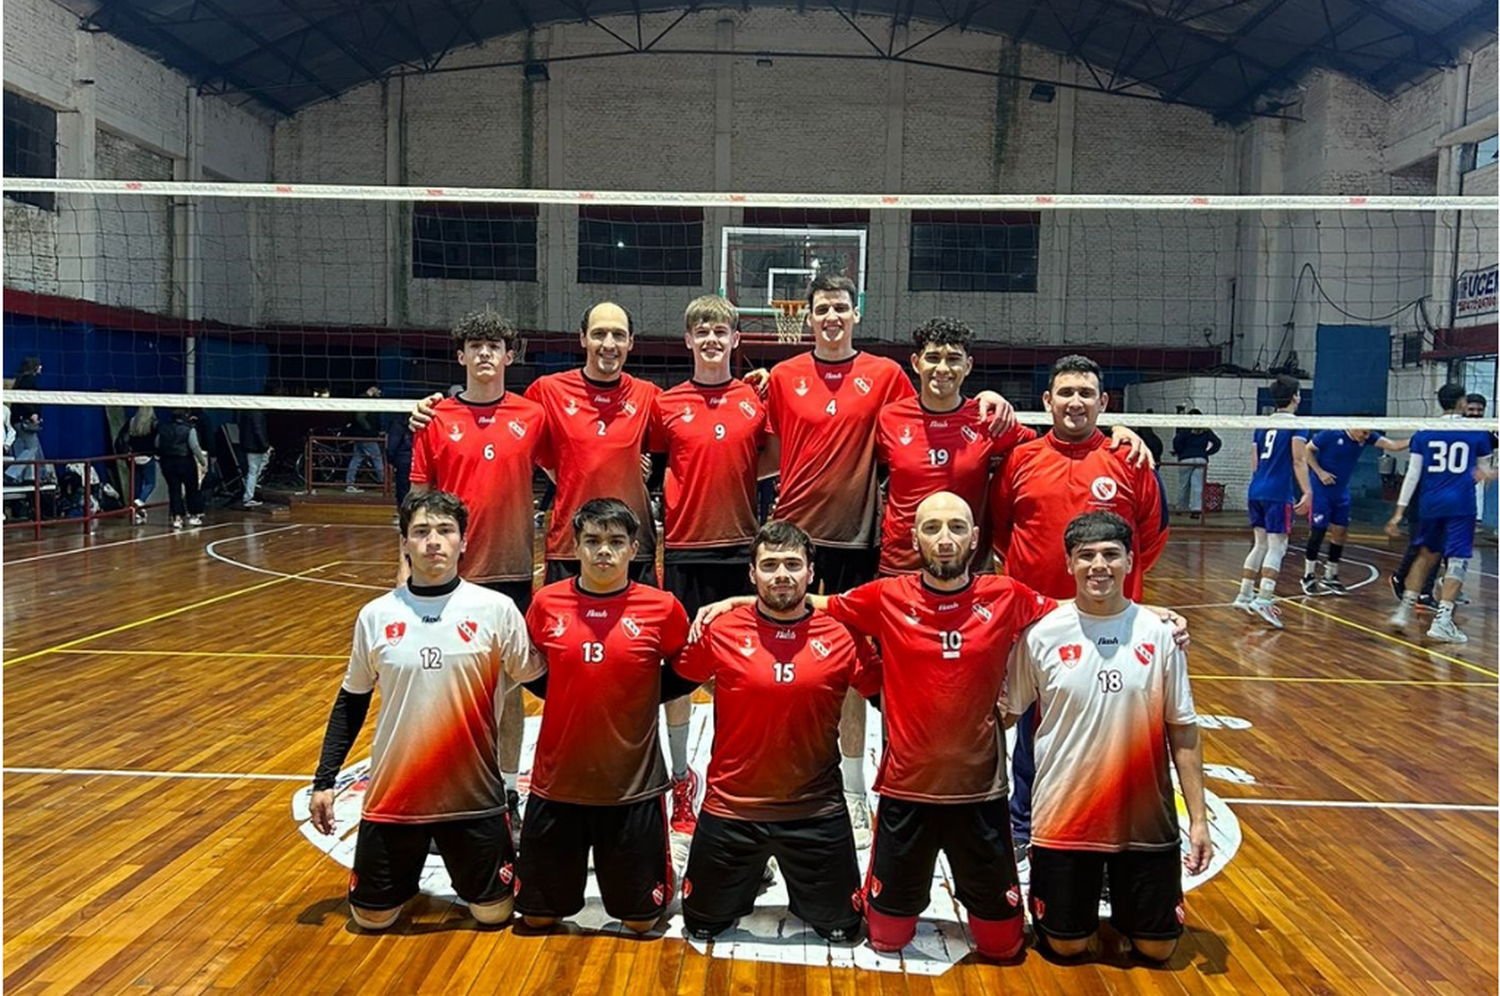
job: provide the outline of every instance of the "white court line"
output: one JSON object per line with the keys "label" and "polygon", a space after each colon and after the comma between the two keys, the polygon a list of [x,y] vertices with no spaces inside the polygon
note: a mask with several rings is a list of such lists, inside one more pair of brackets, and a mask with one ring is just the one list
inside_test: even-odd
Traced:
{"label": "white court line", "polygon": [[[1378,548],[1374,548],[1359,544],[1348,544],[1348,548],[1353,548],[1381,554],[1396,559],[1402,559],[1405,553],[1397,553],[1393,551]],[[1500,575],[1483,571],[1476,568],[1471,565],[1469,573],[1492,579],[1500,579]]]}
{"label": "white court line", "polygon": [[294,775],[243,773],[165,771],[133,769],[88,769],[25,767],[8,767],[0,768],[4,774],[38,774],[80,776],[98,776],[233,780],[242,779],[277,781],[310,781],[306,774]]}
{"label": "white court line", "polygon": [[388,586],[380,586],[310,577],[265,568],[239,561],[218,552],[216,548],[223,543],[254,538],[293,529],[306,528],[327,528],[300,524],[294,524],[248,534],[241,536],[228,537],[213,542],[205,546],[205,552],[212,558],[226,564],[253,572],[276,577],[329,585],[381,591],[391,590]]}
{"label": "white court line", "polygon": [[[131,539],[82,547],[75,549],[4,561],[1,566],[5,567],[58,557],[148,541],[183,536],[187,534],[188,530],[167,532],[156,535],[138,537]],[[198,528],[194,531],[200,532],[229,527],[240,523],[222,523]]]}
{"label": "white court line", "polygon": [[[1346,592],[1350,592],[1371,584],[1380,577],[1380,572],[1374,565],[1358,561],[1348,560],[1343,563],[1366,567],[1371,574],[1364,580],[1346,586]],[[1218,603],[1203,603],[1184,605],[1174,605],[1166,606],[1176,611],[1221,608],[1233,608],[1233,602],[1220,602]],[[1316,595],[1298,594],[1276,598],[1277,602],[1287,602],[1302,601],[1315,598],[1339,598],[1330,591]]]}
{"label": "white court line", "polygon": [[1482,812],[1500,812],[1500,805],[1486,805],[1371,801],[1299,800],[1242,798],[1228,798],[1220,796],[1221,801],[1232,806],[1241,805],[1255,805],[1317,808],[1420,810]]}

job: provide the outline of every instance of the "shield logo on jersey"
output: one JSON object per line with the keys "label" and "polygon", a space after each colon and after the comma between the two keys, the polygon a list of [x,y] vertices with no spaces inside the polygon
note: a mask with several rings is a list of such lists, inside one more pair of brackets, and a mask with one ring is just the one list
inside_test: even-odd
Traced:
{"label": "shield logo on jersey", "polygon": [[565,614],[554,616],[553,622],[549,628],[550,635],[554,637],[560,637],[564,635],[568,627],[570,617]]}
{"label": "shield logo on jersey", "polygon": [[869,884],[869,895],[874,898],[878,898],[882,890],[882,882],[871,874]]}
{"label": "shield logo on jersey", "polygon": [[667,897],[665,883],[658,882],[652,890],[652,895],[653,901],[658,907],[665,903]]}
{"label": "shield logo on jersey", "polygon": [[903,426],[898,441],[903,445],[908,445],[913,441],[914,437],[911,426],[908,424]]}
{"label": "shield logo on jersey", "polygon": [[972,443],[976,442],[979,437],[977,432],[969,426],[961,426],[960,431],[961,435],[967,442]]}
{"label": "shield logo on jersey", "polygon": [[357,873],[351,872],[349,878],[349,891],[352,893],[357,886],[359,881]]}
{"label": "shield logo on jersey", "polygon": [[625,401],[622,405],[623,409],[628,416],[633,416],[636,414],[637,410],[636,406],[630,401]]}
{"label": "shield logo on jersey", "polygon": [[809,641],[810,648],[820,657],[825,659],[831,655],[831,648],[821,640],[815,638]]}
{"label": "shield logo on jersey", "polygon": [[461,428],[458,424],[454,424],[449,427],[448,438],[455,443],[461,441],[463,437],[463,433]]}
{"label": "shield logo on jersey", "polygon": [[386,641],[393,646],[400,643],[405,634],[406,628],[405,622],[398,621],[387,624],[384,629]]}
{"label": "shield logo on jersey", "polygon": [[854,377],[853,382],[856,389],[862,394],[867,395],[872,390],[872,386],[869,381],[862,377]]}
{"label": "shield logo on jersey", "polygon": [[971,607],[974,613],[987,623],[993,620],[993,613],[986,605],[980,604],[976,604]]}
{"label": "shield logo on jersey", "polygon": [[914,604],[908,602],[907,611],[902,615],[909,625],[916,626],[920,624],[919,608]]}
{"label": "shield logo on jersey", "polygon": [[1033,913],[1034,919],[1040,920],[1044,918],[1045,912],[1045,904],[1041,898],[1033,895],[1032,900]]}
{"label": "shield logo on jersey", "polygon": [[804,396],[808,393],[809,389],[806,378],[804,377],[799,377],[796,385],[794,388],[795,393],[800,396]]}
{"label": "shield logo on jersey", "polygon": [[758,412],[754,406],[749,401],[741,400],[738,405],[739,409],[746,418],[752,420],[757,417]]}
{"label": "shield logo on jersey", "polygon": [[1134,652],[1135,656],[1139,663],[1144,666],[1149,664],[1155,652],[1154,644],[1148,643],[1144,643],[1134,646]]}
{"label": "shield logo on jersey", "polygon": [[579,410],[579,406],[574,398],[568,398],[563,407],[567,415],[572,416],[576,414]]}
{"label": "shield logo on jersey", "polygon": [[696,417],[690,405],[684,405],[684,407],[680,417],[682,421],[690,423]]}
{"label": "shield logo on jersey", "polygon": [[518,440],[522,439],[526,434],[526,427],[520,422],[512,419],[508,424],[508,428],[512,435]]}
{"label": "shield logo on jersey", "polygon": [[736,649],[743,655],[747,657],[753,655],[755,651],[754,642],[752,636],[744,636],[742,646]]}
{"label": "shield logo on jersey", "polygon": [[457,632],[460,638],[466,643],[471,642],[477,633],[479,628],[477,623],[469,619],[465,619],[457,625]]}
{"label": "shield logo on jersey", "polygon": [[498,870],[497,875],[498,879],[502,884],[511,885],[514,878],[514,870],[512,864],[508,863],[501,866]]}
{"label": "shield logo on jersey", "polygon": [[1019,885],[1011,885],[1006,892],[1006,898],[1010,906],[1015,907],[1019,907],[1021,900],[1021,895]]}
{"label": "shield logo on jersey", "polygon": [[692,884],[690,879],[684,878],[682,885],[682,898],[685,900],[690,897],[692,890]]}
{"label": "shield logo on jersey", "polygon": [[1060,646],[1059,651],[1059,658],[1062,663],[1070,667],[1081,660],[1082,650],[1082,646],[1078,644]]}
{"label": "shield logo on jersey", "polygon": [[1090,486],[1091,494],[1098,500],[1102,502],[1112,501],[1118,493],[1118,484],[1112,477],[1102,476],[1095,479]]}
{"label": "shield logo on jersey", "polygon": [[633,638],[640,637],[641,631],[640,627],[629,615],[621,618],[621,627]]}
{"label": "shield logo on jersey", "polygon": [[1174,912],[1179,924],[1184,924],[1186,918],[1185,907],[1185,903],[1180,903],[1175,906]]}

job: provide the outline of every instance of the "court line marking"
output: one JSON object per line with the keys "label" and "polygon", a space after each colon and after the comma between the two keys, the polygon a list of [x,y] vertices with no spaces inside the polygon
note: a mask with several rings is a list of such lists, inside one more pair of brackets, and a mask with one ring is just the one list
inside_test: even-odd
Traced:
{"label": "court line marking", "polygon": [[[6,659],[1,666],[7,667],[63,650],[107,636],[112,635],[175,616],[242,595],[251,593],[298,577],[289,575],[218,595],[132,622],[119,625],[103,631],[74,639],[45,649],[32,652],[13,659]],[[335,561],[309,568],[305,573],[323,570],[336,565],[341,561]]]}
{"label": "court line marking", "polygon": [[[1358,549],[1365,550],[1391,557],[1398,560],[1403,558],[1404,554],[1384,549],[1357,544],[1349,544],[1349,546]],[[1483,571],[1471,566],[1469,573],[1492,579],[1500,579],[1500,574],[1495,574]]]}
{"label": "court line marking", "polygon": [[1423,646],[1390,634],[1312,607],[1302,602],[1294,602],[1296,606],[1304,611],[1319,615],[1338,623],[1441,660],[1454,664],[1493,678],[1500,678],[1500,673],[1471,663],[1458,658]]}
{"label": "court line marking", "polygon": [[348,657],[348,652],[320,654],[208,651],[142,650],[112,650],[71,649],[51,651],[59,655],[184,657],[274,659],[308,659],[313,660],[344,659]]}
{"label": "court line marking", "polygon": [[[394,583],[390,586],[377,586],[360,583],[321,578],[310,578],[258,566],[240,561],[221,553],[217,549],[221,544],[261,536],[292,529],[313,528],[303,524],[294,524],[243,536],[226,537],[207,544],[204,548],[206,554],[211,558],[231,566],[283,580],[293,579],[312,583],[379,591],[388,591],[394,588]],[[349,561],[338,561],[334,563],[346,563]]]}
{"label": "court line marking", "polygon": [[23,767],[6,767],[0,769],[4,774],[36,774],[82,776],[147,777],[191,779],[215,779],[232,780],[241,779],[310,782],[310,776],[304,775],[210,772],[196,772],[111,769]]}
{"label": "court line marking", "polygon": [[[1366,579],[1346,586],[1346,592],[1351,592],[1375,582],[1380,576],[1379,570],[1373,564],[1351,560],[1342,562],[1366,568],[1370,573]],[[1169,606],[1178,611],[1217,608],[1233,608],[1233,602],[1219,602]],[[1315,598],[1339,598],[1334,594],[1329,592],[1315,595],[1300,594],[1277,597],[1276,602],[1299,602],[1303,600]],[[1225,584],[1239,584],[1238,580],[1224,579]]]}
{"label": "court line marking", "polygon": [[[128,545],[142,542],[184,536],[187,530],[179,530],[107,543],[88,546],[29,557],[6,560],[0,566],[7,567],[58,557]],[[204,532],[215,529],[226,528],[239,523],[220,523],[209,526],[196,527],[196,532]]]}
{"label": "court line marking", "polygon": [[1500,681],[1468,681],[1401,679],[1374,679],[1356,678],[1241,675],[1213,675],[1193,673],[1189,676],[1193,682],[1204,681],[1253,681],[1297,683],[1372,685],[1493,688],[1500,687]]}
{"label": "court line marking", "polygon": [[1255,805],[1312,808],[1374,809],[1482,812],[1500,812],[1500,805],[1366,801],[1362,800],[1315,800],[1232,798],[1220,797],[1221,801],[1231,806],[1240,805]]}

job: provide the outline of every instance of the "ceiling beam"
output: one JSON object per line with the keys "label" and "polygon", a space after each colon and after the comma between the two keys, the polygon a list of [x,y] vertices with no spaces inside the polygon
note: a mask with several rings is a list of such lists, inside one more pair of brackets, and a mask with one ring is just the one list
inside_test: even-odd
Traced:
{"label": "ceiling beam", "polygon": [[1217,58],[1199,65],[1197,69],[1185,79],[1179,82],[1164,96],[1171,100],[1177,98],[1200,79],[1210,68],[1226,55],[1235,51],[1239,43],[1283,6],[1288,0],[1269,0],[1260,10],[1240,24],[1234,32],[1221,42],[1214,46],[1218,54]]}

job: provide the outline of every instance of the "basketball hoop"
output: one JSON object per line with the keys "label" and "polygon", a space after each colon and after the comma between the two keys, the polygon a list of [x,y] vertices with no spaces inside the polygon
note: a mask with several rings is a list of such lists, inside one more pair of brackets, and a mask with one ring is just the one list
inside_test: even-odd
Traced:
{"label": "basketball hoop", "polygon": [[784,344],[801,342],[806,301],[800,300],[772,300],[771,304],[778,312],[775,316],[776,342]]}

